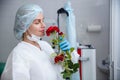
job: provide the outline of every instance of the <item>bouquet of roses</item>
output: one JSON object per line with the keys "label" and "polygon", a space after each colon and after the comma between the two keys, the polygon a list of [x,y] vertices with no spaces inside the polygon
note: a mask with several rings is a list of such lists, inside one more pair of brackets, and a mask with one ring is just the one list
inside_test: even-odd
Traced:
{"label": "bouquet of roses", "polygon": [[52,36],[52,41],[51,39],[52,47],[55,48],[57,47],[58,51],[57,53],[53,53],[52,55],[54,58],[55,65],[56,64],[61,64],[61,65],[63,68],[64,69],[63,72],[60,73],[62,74],[64,79],[69,78],[70,78],[70,77],[73,73],[77,72],[79,67],[79,63],[73,63],[71,59],[73,57],[71,55],[74,50],[74,48],[70,48],[70,50],[63,51],[62,48],[61,50],[59,45],[65,38],[65,34],[59,30],[60,29],[56,26],[50,26],[46,31],[47,36]]}

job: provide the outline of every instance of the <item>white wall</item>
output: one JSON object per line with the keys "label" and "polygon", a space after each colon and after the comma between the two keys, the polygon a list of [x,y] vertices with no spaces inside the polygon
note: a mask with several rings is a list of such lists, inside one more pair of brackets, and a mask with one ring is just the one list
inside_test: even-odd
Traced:
{"label": "white wall", "polygon": [[[109,6],[110,1],[108,0],[71,0],[74,11],[76,18],[77,41],[83,44],[91,44],[95,47],[97,52],[96,53],[97,57],[96,55],[97,63],[98,63],[107,56],[108,56],[109,52],[109,29],[110,21],[109,23],[110,15]],[[1,61],[5,62],[10,52],[14,47],[17,43],[18,42],[14,37],[13,33],[14,19],[16,11],[22,4],[27,3],[34,3],[38,4],[43,8],[45,17],[48,18],[56,20],[57,16],[56,12],[59,8],[63,7],[64,3],[68,0],[1,0],[0,3],[0,61]],[[103,26],[101,32],[97,33],[90,33],[86,31],[87,26],[92,24],[99,25]],[[103,73],[98,69],[97,70],[97,80],[107,80],[107,75]]]}

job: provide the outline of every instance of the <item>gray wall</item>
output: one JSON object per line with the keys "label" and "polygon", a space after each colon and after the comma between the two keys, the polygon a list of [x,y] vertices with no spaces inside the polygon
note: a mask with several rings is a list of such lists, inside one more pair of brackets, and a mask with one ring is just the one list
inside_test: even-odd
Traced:
{"label": "gray wall", "polygon": [[[109,0],[71,0],[73,9],[74,9],[74,13],[76,17],[76,26],[77,38],[77,42],[84,44],[92,44],[96,49],[96,55],[97,63],[100,63],[100,61],[108,56],[109,52],[109,36],[110,14],[109,8],[110,2]],[[0,61],[5,62],[11,50],[14,48],[18,41],[14,38],[13,31],[14,22],[15,14],[17,10],[22,4],[27,3],[34,3],[38,4],[43,8],[45,17],[49,19],[53,19],[56,20],[57,16],[56,11],[60,8],[65,4],[67,0],[1,0],[0,3]],[[88,26],[92,24],[97,25],[101,25],[102,29],[100,32],[96,32],[92,33],[86,31],[87,27]],[[107,75],[103,73],[97,68],[97,80],[107,80]],[[46,39],[47,41],[47,38]]]}

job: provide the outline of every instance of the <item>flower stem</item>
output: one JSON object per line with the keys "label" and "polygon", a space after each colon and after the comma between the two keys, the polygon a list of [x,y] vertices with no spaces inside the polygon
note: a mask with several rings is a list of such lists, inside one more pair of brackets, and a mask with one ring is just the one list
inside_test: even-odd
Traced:
{"label": "flower stem", "polygon": [[68,50],[66,52],[68,58],[71,60],[71,56]]}

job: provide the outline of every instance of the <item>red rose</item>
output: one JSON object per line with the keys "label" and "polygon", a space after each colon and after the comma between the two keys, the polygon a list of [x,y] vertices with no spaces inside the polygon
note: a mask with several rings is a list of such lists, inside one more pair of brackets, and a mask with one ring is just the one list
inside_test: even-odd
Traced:
{"label": "red rose", "polygon": [[50,26],[46,31],[47,36],[51,36],[49,35],[54,32],[59,32],[59,28],[56,26]]}
{"label": "red rose", "polygon": [[63,32],[60,32],[59,35],[63,35]]}
{"label": "red rose", "polygon": [[59,28],[57,26],[53,26],[53,30],[57,32],[59,32]]}
{"label": "red rose", "polygon": [[59,54],[61,55],[56,56],[54,60],[56,64],[57,63],[60,61],[63,61],[64,59],[64,55],[63,54]]}
{"label": "red rose", "polygon": [[47,36],[50,36],[50,34],[52,30],[52,26],[50,26],[46,31]]}

